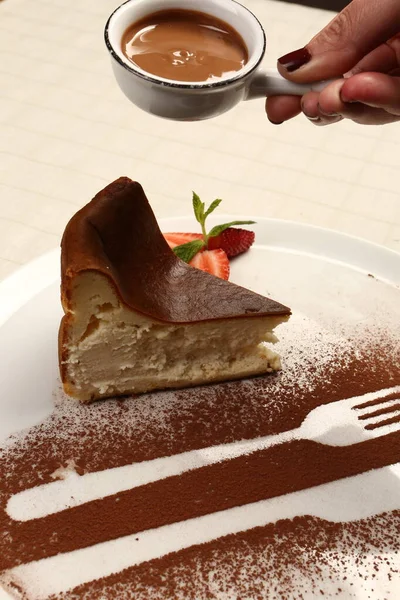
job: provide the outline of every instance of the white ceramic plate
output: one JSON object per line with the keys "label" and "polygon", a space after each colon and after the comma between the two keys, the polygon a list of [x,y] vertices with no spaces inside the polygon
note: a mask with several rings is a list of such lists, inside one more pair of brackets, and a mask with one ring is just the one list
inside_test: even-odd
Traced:
{"label": "white ceramic plate", "polygon": [[[231,280],[261,293],[271,296],[305,314],[313,312],[330,297],[333,280],[335,290],[340,290],[346,309],[360,310],[363,295],[379,295],[378,300],[387,304],[395,319],[400,320],[400,254],[356,238],[315,227],[279,220],[255,218],[256,244],[252,252],[233,261]],[[10,434],[38,423],[52,411],[52,394],[58,382],[57,348],[57,331],[62,312],[59,299],[59,251],[54,251],[29,264],[0,284],[0,390],[0,440],[4,440]],[[187,231],[198,230],[192,218],[164,219],[160,224],[164,231]],[[400,508],[400,502],[397,498],[382,509]],[[239,217],[221,216],[217,219],[210,218],[211,224]],[[400,590],[394,580],[393,598],[399,598]],[[392,475],[400,476],[398,467],[390,467]],[[377,585],[376,600],[382,600]],[[376,279],[381,280],[383,285],[376,286]],[[0,598],[9,597],[0,590]],[[372,484],[365,478],[365,486]],[[371,273],[375,279],[365,276]],[[362,482],[356,485],[362,490]]]}

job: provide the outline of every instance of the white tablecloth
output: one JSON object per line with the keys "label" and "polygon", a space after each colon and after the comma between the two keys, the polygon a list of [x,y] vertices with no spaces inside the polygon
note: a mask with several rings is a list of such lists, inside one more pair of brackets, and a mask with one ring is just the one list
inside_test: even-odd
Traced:
{"label": "white tablecloth", "polygon": [[[115,0],[5,0],[0,5],[0,279],[22,264],[58,245],[67,220],[99,190],[118,176],[127,175],[141,182],[158,217],[185,215],[191,212],[191,191],[195,189],[207,203],[217,197],[224,198],[222,212],[277,217],[311,223],[350,233],[400,250],[400,124],[375,129],[344,123],[326,128],[315,128],[303,118],[275,127],[265,117],[263,100],[244,103],[226,115],[208,122],[183,124],[159,120],[138,110],[126,100],[114,82],[103,40],[103,24],[117,4]],[[268,39],[267,65],[273,65],[279,55],[302,45],[332,17],[332,13],[268,0],[246,0],[246,4],[254,11],[266,27]]]}

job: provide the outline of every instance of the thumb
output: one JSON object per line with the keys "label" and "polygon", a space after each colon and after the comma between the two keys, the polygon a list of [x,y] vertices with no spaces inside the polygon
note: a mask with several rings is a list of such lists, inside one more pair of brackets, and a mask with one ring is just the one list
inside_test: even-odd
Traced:
{"label": "thumb", "polygon": [[400,0],[354,0],[340,13],[318,34],[314,37],[306,47],[283,56],[278,61],[278,68],[281,74],[288,79],[301,83],[317,81],[340,76],[353,68],[363,57],[396,34],[400,31]]}

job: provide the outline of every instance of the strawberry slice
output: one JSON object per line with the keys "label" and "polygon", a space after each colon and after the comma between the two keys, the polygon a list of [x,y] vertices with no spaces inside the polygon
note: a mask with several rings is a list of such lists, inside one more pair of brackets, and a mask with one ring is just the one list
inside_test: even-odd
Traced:
{"label": "strawberry slice", "polygon": [[194,240],[201,239],[203,237],[201,233],[177,233],[167,233],[163,234],[171,249],[177,246],[190,242]]}
{"label": "strawberry slice", "polygon": [[209,250],[219,249],[223,249],[229,258],[234,257],[248,250],[254,242],[255,238],[255,232],[243,229],[230,227],[218,235],[213,237],[209,237],[207,246]]}
{"label": "strawberry slice", "polygon": [[228,281],[230,272],[229,260],[223,249],[216,249],[214,250],[206,250],[197,253],[189,263],[191,266],[207,272],[213,275]]}

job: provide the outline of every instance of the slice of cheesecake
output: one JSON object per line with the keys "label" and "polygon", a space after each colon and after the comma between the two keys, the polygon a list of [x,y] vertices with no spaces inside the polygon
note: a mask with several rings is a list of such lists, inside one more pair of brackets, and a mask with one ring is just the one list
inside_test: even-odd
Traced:
{"label": "slice of cheesecake", "polygon": [[290,310],[277,302],[187,265],[172,252],[164,238],[141,186],[127,178],[121,178],[108,186],[73,217],[67,226],[62,241],[62,302],[65,313],[61,323],[59,335],[59,356],[61,377],[66,393],[83,402],[113,396],[140,393],[161,388],[177,388],[246,377],[280,369],[280,358],[263,343],[276,341],[272,330],[289,317]]}

